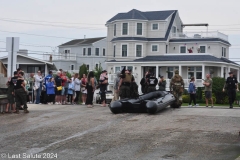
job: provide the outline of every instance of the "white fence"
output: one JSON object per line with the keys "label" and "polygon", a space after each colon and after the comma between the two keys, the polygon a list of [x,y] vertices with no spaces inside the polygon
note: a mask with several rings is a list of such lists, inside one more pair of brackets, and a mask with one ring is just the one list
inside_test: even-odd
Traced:
{"label": "white fence", "polygon": [[177,33],[173,33],[171,34],[171,38],[187,38],[185,39],[192,38],[220,38],[224,40],[228,41],[228,36],[220,32],[216,31],[210,31],[208,32],[189,32]]}

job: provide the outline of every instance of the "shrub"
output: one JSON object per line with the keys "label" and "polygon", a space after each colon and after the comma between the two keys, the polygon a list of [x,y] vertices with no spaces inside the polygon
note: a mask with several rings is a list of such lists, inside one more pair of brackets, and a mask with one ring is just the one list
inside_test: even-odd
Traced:
{"label": "shrub", "polygon": [[[213,103],[216,104],[216,97],[214,93],[212,93],[212,95]],[[206,92],[202,91],[202,101],[205,102],[205,93]]]}
{"label": "shrub", "polygon": [[97,66],[94,71],[94,75],[97,80],[98,82],[99,80],[99,79],[103,69],[102,70],[101,64],[100,62],[98,69]]}
{"label": "shrub", "polygon": [[183,94],[184,95],[188,95],[188,93],[189,95],[188,90],[184,89]]}
{"label": "shrub", "polygon": [[221,104],[227,103],[225,102],[226,100],[227,94],[226,92],[222,92],[223,87],[225,83],[225,79],[220,77],[214,77],[212,78],[213,82],[212,91],[214,94],[216,98],[216,103]]}
{"label": "shrub", "polygon": [[189,103],[190,99],[190,96],[188,95],[182,95],[182,102],[185,103]]}
{"label": "shrub", "polygon": [[80,66],[79,69],[79,75],[81,79],[84,73],[87,77],[88,71],[87,66],[84,64]]}

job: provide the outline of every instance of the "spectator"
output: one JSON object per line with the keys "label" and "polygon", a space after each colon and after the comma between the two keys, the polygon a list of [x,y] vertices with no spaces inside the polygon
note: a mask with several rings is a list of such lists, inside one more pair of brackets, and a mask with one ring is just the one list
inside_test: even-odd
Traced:
{"label": "spectator", "polygon": [[81,80],[81,86],[82,100],[82,104],[85,105],[87,96],[87,88],[86,90],[87,82],[86,76],[84,73],[83,76]]}
{"label": "spectator", "polygon": [[144,77],[142,78],[140,82],[141,86],[141,90],[144,95],[145,93],[145,88],[147,84],[145,83],[147,83],[146,78],[146,74],[147,76],[148,72],[146,72]]}
{"label": "spectator", "polygon": [[211,102],[212,106],[211,106],[213,109],[213,105],[212,92],[212,86],[213,82],[211,78],[210,79],[210,74],[207,74],[206,76],[206,80],[205,78],[203,85],[205,86],[205,93],[206,107],[208,107],[208,101],[210,98]]}
{"label": "spectator", "polygon": [[[8,103],[6,108],[5,113],[11,113],[11,109],[14,111],[12,112],[16,112],[15,107],[14,92],[14,85],[15,84],[11,83],[11,78],[10,76],[6,85],[8,86],[7,95]],[[14,74],[14,77],[17,77],[17,72],[15,70]]]}
{"label": "spectator", "polygon": [[106,107],[106,96],[108,81],[107,71],[105,70],[103,70],[101,75],[100,76],[99,80],[100,86],[100,92],[102,104],[103,107]]}
{"label": "spectator", "polygon": [[42,89],[42,85],[43,79],[41,71],[39,70],[37,73],[37,75],[35,75],[35,83],[36,97],[36,104],[39,104],[40,102],[40,97]]}
{"label": "spectator", "polygon": [[114,87],[114,96],[112,100],[112,102],[119,100],[119,90],[118,89],[120,78],[121,73],[119,72],[118,71],[117,76],[114,80],[114,84],[113,89]]}
{"label": "spectator", "polygon": [[191,103],[192,105],[192,101],[193,101],[195,108],[196,106],[196,87],[194,83],[195,81],[195,79],[196,78],[192,77],[189,84],[188,91],[188,92],[190,96],[189,107],[192,107]]}
{"label": "spectator", "polygon": [[94,73],[95,72],[91,71],[88,73],[87,82],[87,94],[86,105],[89,107],[93,107],[93,97],[95,89],[95,86]]}
{"label": "spectator", "polygon": [[62,87],[63,87],[62,91],[61,95],[62,93],[62,104],[66,104],[66,97],[68,93],[68,83],[69,81],[67,76],[66,75],[66,71],[63,71],[62,74],[62,78],[61,76],[62,80]]}
{"label": "spectator", "polygon": [[28,79],[27,84],[28,82],[29,88],[26,90],[28,90],[28,94],[29,102],[30,103],[34,102],[34,94],[33,90],[34,82],[34,73],[31,73],[29,78]]}
{"label": "spectator", "polygon": [[166,79],[165,81],[164,76],[160,76],[160,79],[158,84],[159,86],[159,91],[166,91]]}
{"label": "spectator", "polygon": [[68,83],[68,104],[72,104],[73,98],[73,94],[74,86],[71,79],[70,79]]}
{"label": "spectator", "polygon": [[53,104],[55,100],[54,101],[55,97],[55,85],[54,78],[50,78],[46,84],[47,99],[47,103],[49,104]]}
{"label": "spectator", "polygon": [[[225,84],[227,88],[228,95],[229,101],[229,106],[230,104],[229,108],[233,108],[233,104],[235,100],[236,96],[236,91],[239,91],[237,78],[233,75],[233,72],[229,72],[229,78],[228,76]],[[225,87],[224,85],[223,92],[226,90],[224,89]]]}
{"label": "spectator", "polygon": [[61,103],[61,97],[62,87],[63,89],[62,84],[62,80],[60,74],[61,76],[61,72],[59,71],[58,70],[57,75],[55,78],[56,91],[55,92],[56,96],[55,100],[55,104],[60,105]]}
{"label": "spectator", "polygon": [[77,73],[75,74],[74,83],[74,87],[76,95],[76,96],[74,100],[74,104],[78,103],[79,99],[80,91],[81,86],[80,88],[81,82],[81,80],[79,80],[79,74]]}

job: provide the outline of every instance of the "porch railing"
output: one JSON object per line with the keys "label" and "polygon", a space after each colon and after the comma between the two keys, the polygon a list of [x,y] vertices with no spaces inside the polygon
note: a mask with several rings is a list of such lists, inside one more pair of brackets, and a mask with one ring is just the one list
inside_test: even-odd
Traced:
{"label": "porch railing", "polygon": [[[77,55],[75,53],[71,53],[66,55],[64,54],[54,54],[52,55],[52,59],[53,61],[64,60],[76,60],[77,59]],[[44,60],[49,61],[50,60],[49,55],[44,55],[43,58]]]}

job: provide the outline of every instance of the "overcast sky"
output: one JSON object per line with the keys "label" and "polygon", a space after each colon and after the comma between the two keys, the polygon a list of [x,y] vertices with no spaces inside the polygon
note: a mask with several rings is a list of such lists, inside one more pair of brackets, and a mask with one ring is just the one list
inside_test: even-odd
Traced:
{"label": "overcast sky", "polygon": [[[199,1],[187,0],[119,0],[39,0],[0,0],[0,50],[4,50],[6,44],[1,41],[5,41],[6,37],[20,37],[21,49],[27,49],[33,51],[46,51],[50,52],[57,46],[70,40],[73,38],[79,39],[84,37],[85,34],[87,38],[106,36],[107,34],[105,25],[106,21],[115,15],[120,12],[127,12],[132,9],[136,9],[142,11],[177,10],[178,10],[183,23],[209,23],[209,30],[217,30],[225,34],[229,35],[229,41],[232,45],[230,52],[230,57],[240,58],[239,51],[240,53],[240,8],[239,10],[240,0],[230,0],[226,1],[212,0],[203,0]],[[185,31],[193,31],[193,29],[197,31],[206,31],[206,28],[202,27],[198,28],[187,28],[186,26]],[[55,38],[38,36],[33,36],[8,32],[15,32],[39,35],[55,36]],[[57,37],[66,37],[64,38],[56,38]],[[57,22],[64,22],[62,23],[55,23]],[[47,47],[40,47],[42,46],[49,46]]]}

